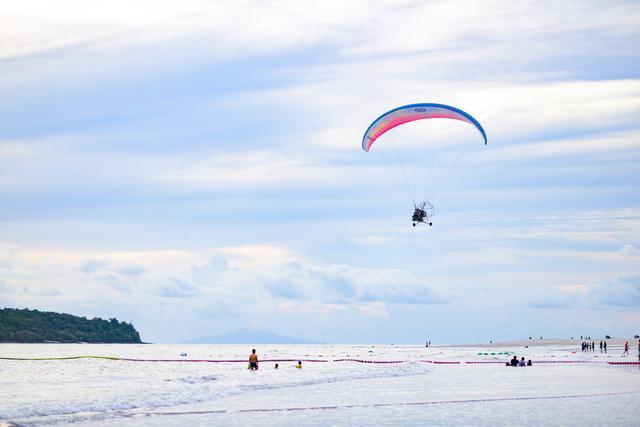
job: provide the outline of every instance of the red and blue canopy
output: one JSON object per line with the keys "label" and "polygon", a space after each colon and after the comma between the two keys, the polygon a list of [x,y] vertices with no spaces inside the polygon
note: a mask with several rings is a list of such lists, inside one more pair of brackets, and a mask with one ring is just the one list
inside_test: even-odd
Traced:
{"label": "red and blue canopy", "polygon": [[386,132],[402,124],[413,121],[425,119],[440,118],[445,118],[459,120],[469,123],[476,127],[483,137],[485,145],[487,144],[487,139],[485,131],[477,120],[467,113],[457,108],[443,104],[431,103],[420,103],[407,105],[393,109],[385,113],[375,120],[369,127],[365,133],[362,142],[362,146],[363,150],[368,152],[375,141]]}

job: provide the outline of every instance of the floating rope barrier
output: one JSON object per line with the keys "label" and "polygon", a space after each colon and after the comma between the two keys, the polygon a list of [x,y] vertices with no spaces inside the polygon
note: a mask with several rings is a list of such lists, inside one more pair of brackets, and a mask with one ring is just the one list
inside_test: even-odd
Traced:
{"label": "floating rope barrier", "polygon": [[61,360],[65,360],[88,359],[96,359],[119,360],[123,360],[119,357],[111,356],[101,356],[85,355],[80,356],[73,356],[57,357],[35,358],[27,358],[5,357],[0,357],[0,360],[30,361],[38,361]]}
{"label": "floating rope barrier", "polygon": [[[348,362],[368,364],[400,364],[413,362],[440,365],[456,365],[467,364],[471,365],[480,364],[494,364],[505,365],[509,360],[493,360],[489,361],[483,360],[459,361],[433,360],[371,360],[351,358],[325,359],[281,358],[274,358],[272,359],[262,359],[260,363],[273,362],[295,362],[300,361],[308,363],[330,363]],[[86,359],[100,359],[117,361],[136,362],[161,362],[184,363],[249,363],[244,359],[151,359],[131,358],[112,356],[81,355],[81,356],[50,357],[38,358],[0,357],[0,360],[19,361],[56,361]],[[611,361],[589,360],[532,360],[532,364],[598,364],[621,365],[640,365],[640,361]]]}
{"label": "floating rope barrier", "polygon": [[336,362],[352,362],[361,363],[382,364],[394,364],[405,363],[409,361],[399,360],[387,360],[383,361],[377,360],[367,360],[359,359],[347,358],[344,358],[340,359],[334,359],[331,361]]}

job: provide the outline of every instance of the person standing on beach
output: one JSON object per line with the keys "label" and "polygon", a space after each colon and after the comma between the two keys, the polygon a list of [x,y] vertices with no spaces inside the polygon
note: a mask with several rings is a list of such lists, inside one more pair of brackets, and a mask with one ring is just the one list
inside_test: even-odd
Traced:
{"label": "person standing on beach", "polygon": [[603,350],[603,343],[604,342],[600,341],[600,351],[602,354]]}
{"label": "person standing on beach", "polygon": [[608,342],[604,341],[604,346],[603,344],[604,350],[604,352],[607,353],[607,343]]}
{"label": "person standing on beach", "polygon": [[258,357],[255,349],[252,349],[252,352],[249,357],[249,366],[250,370],[258,370]]}
{"label": "person standing on beach", "polygon": [[596,351],[595,350],[595,342],[593,341],[592,340],[591,347],[592,352]]}
{"label": "person standing on beach", "polygon": [[638,360],[640,363],[640,338],[638,341]]}
{"label": "person standing on beach", "polygon": [[625,355],[629,355],[629,345],[628,341],[626,341],[624,347],[623,357]]}

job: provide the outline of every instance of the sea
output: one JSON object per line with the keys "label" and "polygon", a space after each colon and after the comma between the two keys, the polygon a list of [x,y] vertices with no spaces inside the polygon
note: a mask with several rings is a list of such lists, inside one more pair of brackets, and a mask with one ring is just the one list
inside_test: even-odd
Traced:
{"label": "sea", "polygon": [[[46,426],[61,425],[88,426],[281,425],[285,426],[404,425],[640,425],[640,367],[637,354],[623,356],[617,348],[608,353],[582,352],[578,342],[552,345],[471,346],[331,345],[267,345],[61,344],[0,344],[0,426]],[[256,349],[260,362],[258,371],[249,370],[247,360],[252,348]],[[532,366],[512,367],[505,364],[514,356],[532,361]]]}

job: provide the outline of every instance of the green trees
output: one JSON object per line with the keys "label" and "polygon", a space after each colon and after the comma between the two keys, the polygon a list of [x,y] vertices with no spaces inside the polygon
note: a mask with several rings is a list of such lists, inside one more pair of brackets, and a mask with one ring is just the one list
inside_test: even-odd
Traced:
{"label": "green trees", "polygon": [[141,343],[139,334],[131,323],[121,322],[114,318],[107,320],[97,318],[89,319],[72,315],[49,312],[42,312],[37,310],[4,308],[0,310],[0,342],[20,342],[27,343],[52,341],[59,342],[119,343]]}

